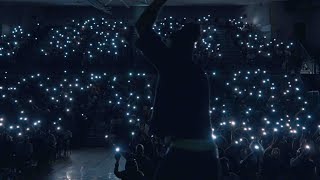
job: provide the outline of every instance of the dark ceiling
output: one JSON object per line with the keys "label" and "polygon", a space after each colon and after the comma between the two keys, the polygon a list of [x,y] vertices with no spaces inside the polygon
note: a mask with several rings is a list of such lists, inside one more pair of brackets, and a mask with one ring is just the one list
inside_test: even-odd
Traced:
{"label": "dark ceiling", "polygon": [[[287,1],[285,0],[168,0],[167,5],[241,5],[254,4],[267,3],[271,1]],[[88,0],[0,0],[0,4],[3,3],[18,4],[20,3],[25,4],[27,3],[34,4],[59,5],[90,5],[90,4]],[[119,6],[127,4],[127,5],[132,6],[142,6],[150,3],[153,0],[89,0],[92,1],[101,1],[101,2],[115,6]]]}

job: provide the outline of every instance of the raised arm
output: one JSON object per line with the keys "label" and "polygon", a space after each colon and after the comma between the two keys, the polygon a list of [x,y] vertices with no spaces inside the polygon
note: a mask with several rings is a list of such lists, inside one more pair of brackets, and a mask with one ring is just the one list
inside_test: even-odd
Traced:
{"label": "raised arm", "polygon": [[161,9],[166,2],[168,0],[154,0],[146,9],[143,13],[138,20],[135,25],[139,35],[143,34],[146,30],[148,30],[152,29],[153,24],[154,24]]}
{"label": "raised arm", "polygon": [[114,173],[116,177],[121,178],[119,179],[125,178],[124,173],[119,171],[119,163],[121,155],[119,154],[115,154],[116,163],[115,164]]}

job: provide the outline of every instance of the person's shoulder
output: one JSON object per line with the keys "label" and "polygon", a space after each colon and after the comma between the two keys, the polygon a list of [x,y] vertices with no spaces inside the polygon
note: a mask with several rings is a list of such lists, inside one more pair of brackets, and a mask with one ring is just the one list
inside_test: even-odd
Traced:
{"label": "person's shoulder", "polygon": [[264,160],[269,161],[273,160],[272,159],[272,156],[269,154],[268,154],[264,156]]}
{"label": "person's shoulder", "polygon": [[316,166],[316,162],[311,160],[308,160],[308,164],[311,166]]}
{"label": "person's shoulder", "polygon": [[234,177],[240,177],[238,175],[232,172],[231,173],[230,171],[229,176]]}
{"label": "person's shoulder", "polygon": [[137,179],[144,178],[144,173],[141,171],[140,170],[136,171],[136,174],[134,175]]}
{"label": "person's shoulder", "polygon": [[149,156],[144,155],[141,157],[145,160],[151,161],[150,160],[152,159],[148,157]]}

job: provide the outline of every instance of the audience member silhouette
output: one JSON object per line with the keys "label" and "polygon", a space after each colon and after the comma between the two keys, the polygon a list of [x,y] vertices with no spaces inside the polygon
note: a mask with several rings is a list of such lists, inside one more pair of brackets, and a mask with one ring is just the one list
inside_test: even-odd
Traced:
{"label": "audience member silhouette", "polygon": [[220,161],[221,164],[222,178],[220,179],[225,180],[239,180],[240,178],[234,173],[230,171],[229,164],[229,160],[226,158],[221,158]]}
{"label": "audience member silhouette", "polygon": [[172,34],[167,44],[163,42],[159,36],[152,30],[153,25],[161,8],[165,4],[166,0],[155,0],[144,12],[136,23],[136,28],[139,35],[137,42],[137,46],[160,74],[158,80],[158,84],[153,117],[151,124],[151,132],[160,137],[168,137],[172,140],[171,147],[159,167],[157,171],[155,179],[196,179],[211,180],[218,179],[220,175],[219,170],[219,158],[217,148],[211,137],[211,127],[209,115],[209,84],[206,74],[202,69],[200,65],[193,61],[193,51],[195,43],[199,40],[201,32],[200,24],[188,23],[178,31]]}
{"label": "audience member silhouette", "polygon": [[122,180],[144,180],[144,174],[139,170],[138,165],[135,159],[133,159],[127,160],[124,171],[119,172],[119,163],[121,156],[118,152],[115,156],[116,162],[114,172],[115,175]]}

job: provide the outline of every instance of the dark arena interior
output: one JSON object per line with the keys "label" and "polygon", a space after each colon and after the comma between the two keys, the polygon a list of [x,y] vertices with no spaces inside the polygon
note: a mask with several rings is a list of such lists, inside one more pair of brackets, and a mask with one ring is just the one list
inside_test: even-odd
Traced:
{"label": "dark arena interior", "polygon": [[320,19],[320,0],[0,0],[0,180],[203,180],[320,180],[320,175]]}

